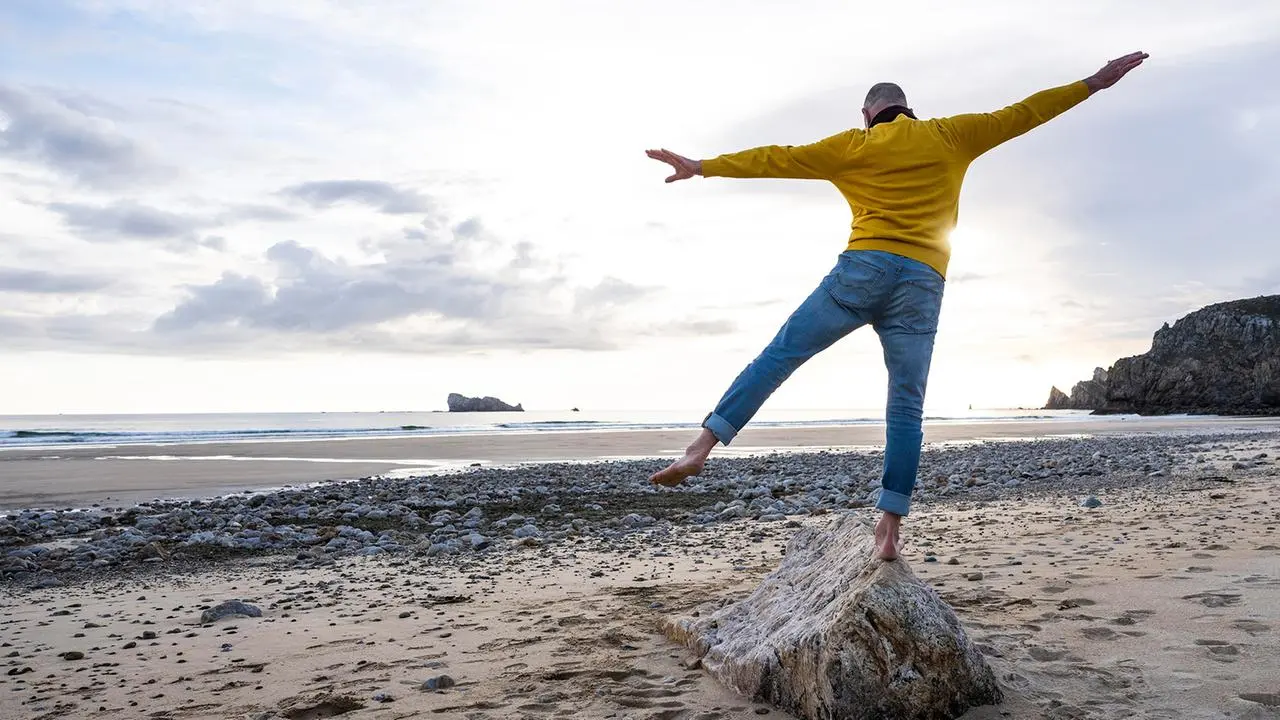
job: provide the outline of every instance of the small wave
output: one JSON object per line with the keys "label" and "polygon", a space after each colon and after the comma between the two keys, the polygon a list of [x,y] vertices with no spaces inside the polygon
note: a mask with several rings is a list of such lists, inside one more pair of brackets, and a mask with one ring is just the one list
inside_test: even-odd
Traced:
{"label": "small wave", "polygon": [[629,425],[618,421],[591,421],[569,420],[556,420],[553,421],[513,422],[496,424],[496,427],[507,429],[536,429],[542,427],[554,428],[575,427],[591,427]]}
{"label": "small wave", "polygon": [[70,438],[80,438],[103,437],[115,435],[114,433],[61,431],[55,430],[17,430],[15,431],[7,431],[0,437],[23,438],[29,439],[48,438],[57,438],[61,439]]}

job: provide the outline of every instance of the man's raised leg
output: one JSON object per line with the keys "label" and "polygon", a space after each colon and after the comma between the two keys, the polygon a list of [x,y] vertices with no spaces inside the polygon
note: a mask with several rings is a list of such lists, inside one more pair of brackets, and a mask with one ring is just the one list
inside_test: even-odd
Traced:
{"label": "man's raised leg", "polygon": [[728,445],[753,416],[764,402],[797,368],[811,357],[867,322],[861,314],[836,301],[821,284],[793,313],[764,351],[747,366],[734,381],[715,409],[704,421],[700,436],[687,448],[685,456],[649,478],[651,482],[667,486],[676,486],[689,477],[701,473],[708,455],[717,443]]}

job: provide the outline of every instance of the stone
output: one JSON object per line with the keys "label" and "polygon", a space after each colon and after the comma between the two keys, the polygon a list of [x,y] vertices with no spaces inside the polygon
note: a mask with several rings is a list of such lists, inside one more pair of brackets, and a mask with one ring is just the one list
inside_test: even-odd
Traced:
{"label": "stone", "polygon": [[870,523],[851,514],[843,514],[826,527],[801,529],[789,543],[781,565],[748,597],[736,603],[703,605],[692,617],[664,619],[663,630],[670,638],[690,648],[711,676],[750,699],[767,702],[807,719],[890,720],[900,718],[953,718],[971,707],[999,703],[1003,696],[979,649],[967,637],[956,616],[934,590],[914,576],[904,560],[885,562],[874,559],[874,535]]}
{"label": "stone", "polygon": [[1090,496],[1080,501],[1079,506],[1090,509],[1100,507],[1104,503],[1094,496]]}
{"label": "stone", "polygon": [[65,660],[70,661],[82,660],[85,656],[83,652],[79,651],[68,651],[60,654],[60,656]]}
{"label": "stone", "polygon": [[422,684],[420,689],[430,691],[446,689],[456,685],[456,681],[450,676],[446,674],[428,678]]}
{"label": "stone", "polygon": [[489,396],[472,398],[456,393],[450,393],[447,398],[448,411],[453,412],[524,412],[522,404],[510,405],[494,397]]}
{"label": "stone", "polygon": [[251,617],[262,617],[262,612],[258,607],[236,600],[221,603],[214,607],[203,611],[200,619],[201,623],[211,623],[223,618],[235,615]]}

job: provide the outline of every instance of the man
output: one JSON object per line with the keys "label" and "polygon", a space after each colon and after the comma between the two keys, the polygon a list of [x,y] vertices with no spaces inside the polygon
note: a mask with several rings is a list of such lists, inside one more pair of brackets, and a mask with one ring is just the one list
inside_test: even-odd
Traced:
{"label": "man", "polygon": [[957,223],[961,182],[970,163],[983,153],[1050,120],[1100,90],[1110,87],[1149,56],[1139,51],[1111,61],[1087,79],[1038,93],[1021,102],[993,112],[918,121],[897,84],[881,83],[871,87],[862,110],[866,130],[851,129],[807,146],[765,146],[699,162],[665,150],[647,150],[647,156],[671,165],[675,171],[665,182],[701,176],[822,179],[834,183],[852,208],[853,216],[851,239],[834,268],[786,322],[766,349],[745,368],[702,424],[702,431],[683,457],[649,479],[655,483],[671,487],[702,471],[706,458],[717,443],[729,444],[767,399],[805,361],[859,327],[870,324],[880,337],[889,378],[885,460],[877,509],[884,511],[876,527],[877,557],[895,560],[901,549],[900,522],[908,513],[922,446],[922,410],[950,251],[948,236]]}

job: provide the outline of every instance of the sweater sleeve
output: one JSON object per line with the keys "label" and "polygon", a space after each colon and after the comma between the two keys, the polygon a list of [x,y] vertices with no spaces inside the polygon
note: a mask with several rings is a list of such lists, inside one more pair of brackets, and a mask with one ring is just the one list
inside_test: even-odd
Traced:
{"label": "sweater sleeve", "polygon": [[855,140],[863,131],[851,129],[811,144],[799,146],[766,146],[723,155],[702,162],[702,173],[706,177],[829,179],[839,173]]}
{"label": "sweater sleeve", "polygon": [[942,119],[941,123],[947,128],[956,140],[958,148],[970,157],[974,158],[1003,143],[1021,135],[1050,120],[1083,101],[1089,96],[1089,88],[1082,80],[1071,84],[1042,91],[1014,104],[991,113],[964,114]]}

